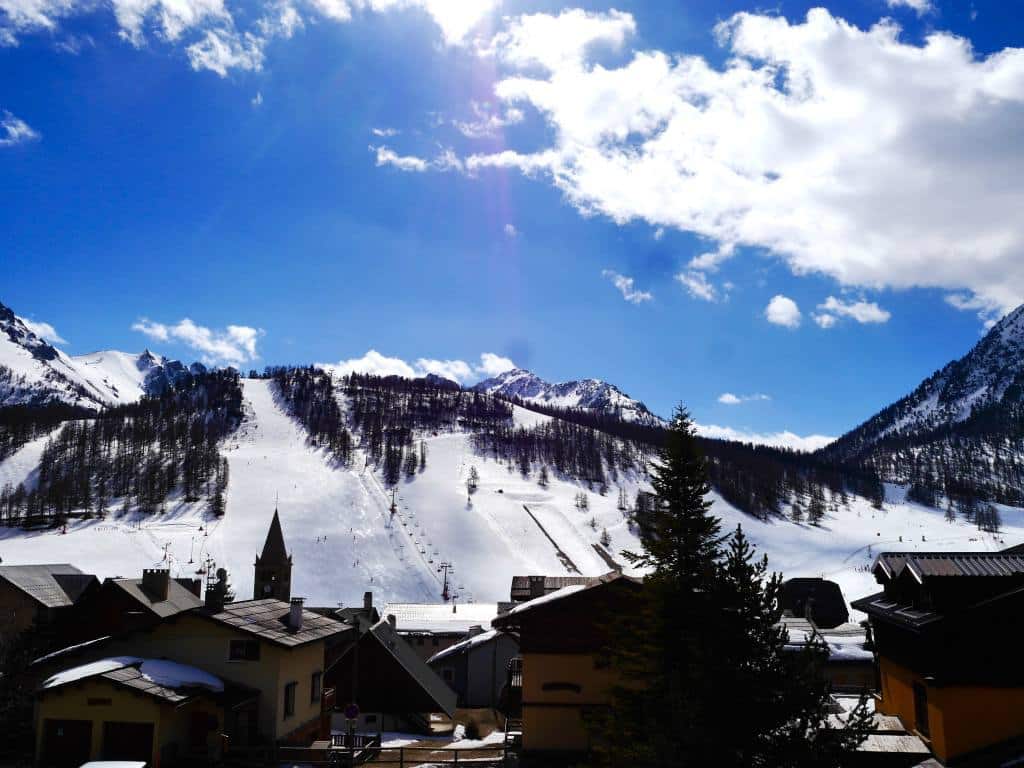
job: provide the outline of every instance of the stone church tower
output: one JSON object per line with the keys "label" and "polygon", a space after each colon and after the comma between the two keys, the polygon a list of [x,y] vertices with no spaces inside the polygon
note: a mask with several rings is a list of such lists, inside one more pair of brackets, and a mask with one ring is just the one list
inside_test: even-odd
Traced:
{"label": "stone church tower", "polygon": [[290,600],[290,581],[292,566],[292,558],[286,552],[283,534],[277,509],[274,514],[261,555],[257,556],[255,563],[254,592],[254,599],[266,599],[271,598],[287,602]]}

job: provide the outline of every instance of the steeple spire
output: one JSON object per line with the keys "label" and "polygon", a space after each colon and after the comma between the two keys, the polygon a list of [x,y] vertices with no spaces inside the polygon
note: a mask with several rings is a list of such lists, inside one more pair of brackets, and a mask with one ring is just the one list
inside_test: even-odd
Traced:
{"label": "steeple spire", "polygon": [[272,598],[285,601],[290,600],[290,578],[292,566],[292,559],[287,553],[278,511],[276,507],[262,551],[255,561],[254,599]]}

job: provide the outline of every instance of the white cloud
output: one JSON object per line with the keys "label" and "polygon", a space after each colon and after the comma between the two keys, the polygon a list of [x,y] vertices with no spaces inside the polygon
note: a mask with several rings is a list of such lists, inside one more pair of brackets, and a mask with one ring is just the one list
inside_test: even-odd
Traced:
{"label": "white cloud", "polygon": [[605,269],[601,273],[603,277],[609,279],[625,300],[630,303],[638,304],[652,300],[653,296],[650,292],[638,290],[635,286],[634,278],[622,275],[612,270]]}
{"label": "white cloud", "polygon": [[727,405],[739,405],[747,402],[766,401],[771,400],[770,396],[761,393],[757,393],[750,395],[736,395],[730,392],[722,393],[718,398],[718,402]]}
{"label": "white cloud", "polygon": [[511,359],[492,353],[483,353],[481,356],[481,362],[476,368],[478,374],[487,377],[494,377],[517,367]]}
{"label": "white cloud", "polygon": [[351,0],[353,6],[380,12],[398,9],[417,8],[426,12],[439,27],[446,43],[450,45],[457,45],[463,43],[469,35],[473,31],[500,5],[501,0]]}
{"label": "white cloud", "polygon": [[68,344],[67,340],[63,338],[51,324],[41,321],[35,321],[22,317],[17,318],[34,334],[45,340],[55,344]]}
{"label": "white cloud", "polygon": [[387,166],[391,166],[405,172],[425,172],[429,167],[429,162],[417,156],[401,156],[389,148],[384,146],[376,147],[371,146],[370,149],[376,153],[376,164],[378,167]]}
{"label": "white cloud", "polygon": [[815,321],[821,328],[830,328],[835,325],[837,317],[843,317],[850,318],[861,324],[878,324],[887,322],[891,317],[891,313],[880,307],[874,302],[868,302],[862,299],[855,302],[847,302],[830,295],[824,303],[818,305],[818,309],[823,312],[814,316]]}
{"label": "white cloud", "polygon": [[318,364],[318,366],[339,375],[345,375],[353,372],[383,376],[394,375],[409,378],[421,377],[431,374],[443,377],[461,384],[472,382],[485,377],[491,377],[515,368],[514,363],[507,358],[491,353],[481,353],[479,364],[473,365],[461,360],[443,360],[420,358],[411,364],[398,357],[388,357],[371,348],[363,357],[344,360],[334,364]]}
{"label": "white cloud", "polygon": [[906,7],[912,9],[920,16],[933,12],[935,10],[934,6],[930,0],[885,0],[889,8]]}
{"label": "white cloud", "polygon": [[206,69],[214,72],[221,77],[226,77],[229,70],[238,69],[245,71],[257,71],[262,68],[263,58],[263,50],[266,40],[250,33],[239,35],[231,31],[217,30],[207,31],[201,40],[187,47],[186,52],[194,70]]}
{"label": "white cloud", "polygon": [[177,40],[185,31],[197,28],[211,21],[228,22],[231,17],[222,0],[112,0],[113,9],[123,37],[134,45],[141,46],[145,39],[143,31],[146,20],[152,18],[158,24],[161,36],[168,41]]}
{"label": "white cloud", "polygon": [[514,238],[518,236],[518,231],[514,225],[510,223],[504,224],[504,232],[507,237]]}
{"label": "white cloud", "polygon": [[495,113],[490,104],[473,101],[471,107],[474,114],[474,119],[467,121],[453,121],[453,125],[466,137],[475,139],[493,137],[499,134],[504,127],[522,122],[525,114],[519,109],[512,107],[507,108],[503,113]]}
{"label": "white cloud", "polygon": [[1016,129],[1024,108],[1024,49],[1011,48],[978,56],[968,40],[940,30],[929,32],[921,45],[901,39],[899,27],[887,18],[863,30],[818,7],[796,24],[777,14],[739,13],[716,27],[717,36],[725,51],[725,64],[717,67],[702,57],[655,50],[631,51],[622,65],[594,64],[595,43],[622,50],[636,26],[630,14],[566,11],[559,15],[537,14],[510,19],[486,52],[512,71],[495,85],[495,97],[507,107],[533,107],[546,123],[551,142],[531,151],[514,148],[466,157],[466,169],[507,168],[549,180],[585,215],[602,214],[621,224],[635,220],[698,234],[719,244],[718,256],[697,256],[697,267],[716,266],[724,245],[761,248],[785,261],[795,274],[823,273],[850,287],[891,288],[933,287],[973,297],[1006,311],[1024,300],[1024,135]]}
{"label": "white cloud", "polygon": [[0,147],[8,147],[39,139],[41,135],[25,122],[8,111],[3,111],[0,121]]}
{"label": "white cloud", "polygon": [[698,434],[708,438],[744,442],[810,452],[817,450],[833,442],[837,438],[828,436],[814,434],[805,436],[801,436],[787,430],[773,433],[761,433],[737,429],[725,426],[695,424],[695,428]]}
{"label": "white cloud", "polygon": [[765,318],[771,323],[792,329],[799,327],[802,317],[801,311],[795,301],[783,295],[779,294],[772,298],[766,308],[764,314]]}
{"label": "white cloud", "polygon": [[372,134],[378,137],[386,138],[398,135],[399,131],[393,128],[378,128],[376,127],[371,129]]}
{"label": "white cloud", "polygon": [[254,107],[260,107],[263,103],[263,97],[261,92],[257,91],[256,95],[252,98],[251,103]]}
{"label": "white cloud", "polygon": [[734,256],[736,246],[732,243],[722,243],[716,250],[700,254],[692,259],[688,264],[688,268],[695,270],[717,271],[720,264]]}
{"label": "white cloud", "polygon": [[709,282],[706,276],[703,272],[693,271],[678,273],[675,278],[687,291],[691,297],[701,299],[705,301],[714,302],[718,300],[719,296],[718,292],[714,285]]}
{"label": "white cloud", "polygon": [[201,353],[203,362],[212,365],[226,364],[237,365],[258,359],[257,346],[258,339],[265,333],[262,329],[239,325],[229,325],[223,330],[215,330],[196,324],[190,318],[185,318],[173,326],[152,321],[146,318],[142,318],[132,325],[132,329],[140,332],[157,341],[181,343]]}

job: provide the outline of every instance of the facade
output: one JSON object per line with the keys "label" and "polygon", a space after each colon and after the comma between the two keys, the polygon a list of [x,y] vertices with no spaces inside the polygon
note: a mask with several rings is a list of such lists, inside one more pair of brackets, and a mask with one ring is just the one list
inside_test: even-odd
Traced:
{"label": "facade", "polygon": [[428,661],[429,665],[457,695],[458,707],[497,709],[502,701],[502,693],[506,685],[509,662],[519,654],[519,642],[515,636],[496,630],[483,631],[482,627],[472,627],[467,639],[436,654]]}
{"label": "facade", "polygon": [[37,697],[36,738],[36,763],[39,768],[62,768],[80,765],[88,760],[139,760],[154,768],[207,764],[220,758],[223,715],[231,694],[222,681],[194,668],[151,659],[124,658],[107,660],[67,670],[45,682]]}
{"label": "facade", "polygon": [[[457,702],[455,694],[398,633],[392,620],[380,620],[372,626],[358,625],[353,628],[357,635],[347,635],[345,646],[340,646],[328,668],[325,678],[327,685],[335,690],[338,704],[342,708],[355,703],[360,713],[355,725],[360,731],[372,733],[384,730],[406,730],[429,726],[429,713],[443,713],[450,717],[454,716]],[[334,729],[345,730],[348,721],[339,713],[335,715]]]}
{"label": "facade", "polygon": [[438,653],[467,639],[472,626],[487,626],[498,614],[499,606],[494,603],[429,603],[391,603],[384,606],[383,616],[395,616],[397,630],[424,662]]}
{"label": "facade", "polygon": [[916,553],[881,553],[874,563],[874,574],[884,591],[853,602],[853,607],[868,614],[873,632],[880,689],[876,710],[897,717],[926,742],[937,759],[946,765],[970,761],[971,756],[1024,738],[1024,668],[1020,655],[1020,639],[1024,624],[1024,556],[1012,553]]}
{"label": "facade", "polygon": [[288,602],[291,596],[291,582],[292,558],[287,553],[278,513],[275,509],[266,540],[261,554],[256,557],[255,566],[253,600],[272,599]]}
{"label": "facade", "polygon": [[70,611],[74,605],[99,586],[99,582],[94,576],[82,573],[78,568],[68,564],[0,566],[0,646],[32,627],[54,628],[57,621]]}
{"label": "facade", "polygon": [[528,575],[524,576],[513,576],[510,591],[510,602],[515,603],[520,603],[535,599],[554,592],[568,586],[584,585],[594,582],[595,577],[579,576],[559,576]]}
{"label": "facade", "polygon": [[539,760],[551,759],[567,765],[589,750],[591,742],[585,723],[585,711],[609,705],[611,687],[618,682],[614,673],[602,663],[600,653],[607,643],[606,627],[613,621],[628,621],[636,610],[636,597],[642,587],[641,581],[616,573],[593,579],[587,584],[574,584],[519,605],[491,622],[495,629],[519,635],[522,663],[522,742],[524,758]]}

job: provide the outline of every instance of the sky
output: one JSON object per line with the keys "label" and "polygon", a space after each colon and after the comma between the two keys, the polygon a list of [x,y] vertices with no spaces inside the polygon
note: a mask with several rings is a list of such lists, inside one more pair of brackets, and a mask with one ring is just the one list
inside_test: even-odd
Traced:
{"label": "sky", "polygon": [[665,416],[682,402],[708,433],[812,447],[855,426],[971,347],[994,320],[1024,300],[1024,54],[1020,20],[1010,3],[927,0],[849,0],[824,7],[784,0],[768,10],[753,2],[486,0],[0,0],[0,299],[76,355],[104,348],[153,351],[242,368],[311,363],[398,373],[438,372],[468,384],[516,365],[550,380],[605,378]]}

